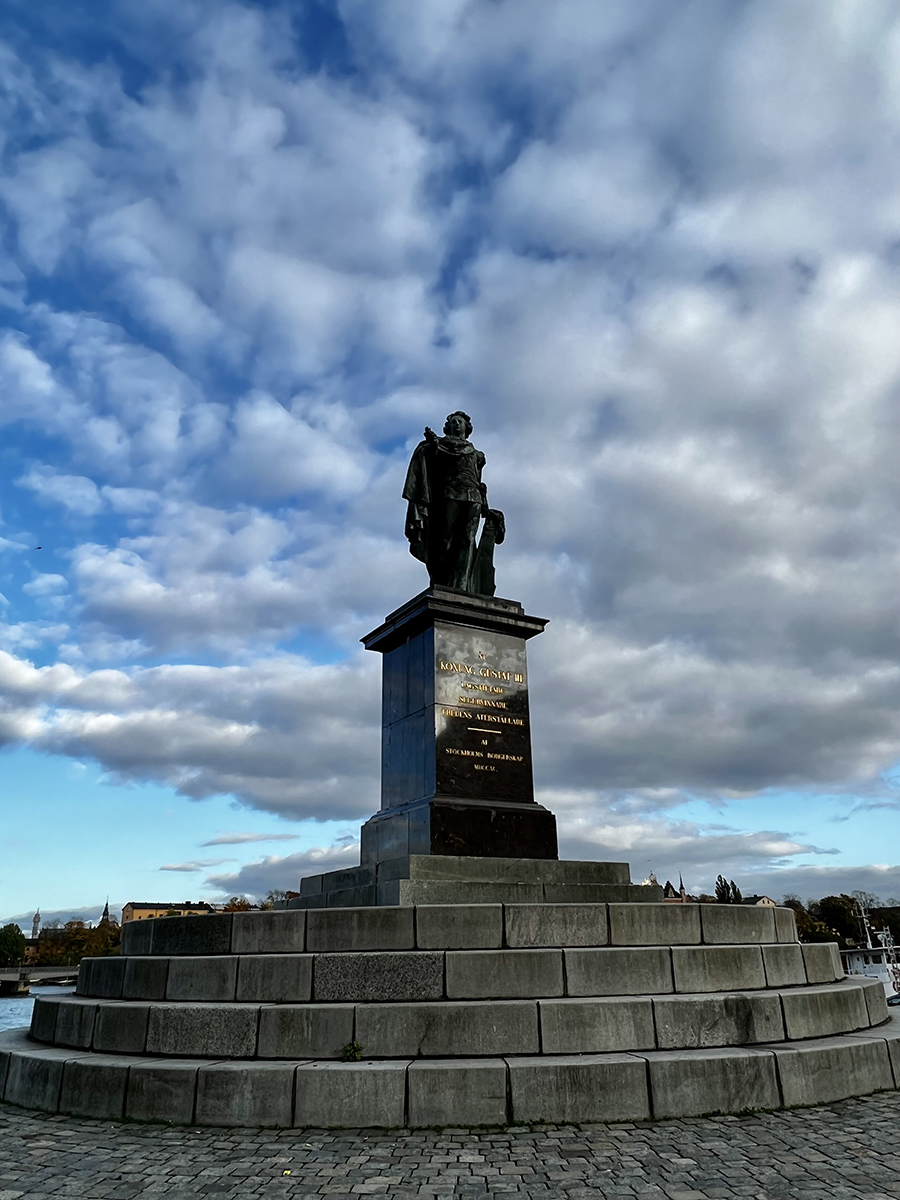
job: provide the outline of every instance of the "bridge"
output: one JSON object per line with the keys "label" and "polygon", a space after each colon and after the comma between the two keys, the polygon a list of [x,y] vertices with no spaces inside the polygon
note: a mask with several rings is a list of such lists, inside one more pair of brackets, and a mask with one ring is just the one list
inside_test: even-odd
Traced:
{"label": "bridge", "polygon": [[0,969],[0,984],[18,982],[21,976],[26,983],[61,983],[77,978],[78,968],[77,966],[49,966],[45,967],[5,968]]}

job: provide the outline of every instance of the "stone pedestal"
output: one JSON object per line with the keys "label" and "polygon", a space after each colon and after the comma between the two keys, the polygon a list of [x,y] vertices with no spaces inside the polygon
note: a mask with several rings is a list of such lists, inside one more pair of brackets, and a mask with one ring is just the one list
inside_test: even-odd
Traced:
{"label": "stone pedestal", "polygon": [[555,816],[534,801],[525,642],[545,628],[546,620],[528,616],[517,602],[431,587],[390,615],[381,626],[362,639],[366,648],[383,654],[382,807],[362,828],[361,863],[374,864],[411,855],[546,859],[558,858]]}

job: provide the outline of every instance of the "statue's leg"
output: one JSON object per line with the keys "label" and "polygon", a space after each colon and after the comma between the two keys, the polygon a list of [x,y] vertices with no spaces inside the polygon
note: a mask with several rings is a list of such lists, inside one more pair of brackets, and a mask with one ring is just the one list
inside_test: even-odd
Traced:
{"label": "statue's leg", "polygon": [[450,536],[449,554],[450,580],[449,586],[465,591],[471,591],[476,540],[480,518],[480,506],[468,501],[452,502],[454,510]]}

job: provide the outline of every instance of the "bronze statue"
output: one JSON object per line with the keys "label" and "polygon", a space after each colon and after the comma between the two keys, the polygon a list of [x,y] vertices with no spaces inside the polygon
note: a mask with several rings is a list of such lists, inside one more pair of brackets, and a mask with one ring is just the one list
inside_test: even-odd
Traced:
{"label": "bronze statue", "polygon": [[[405,532],[413,555],[426,564],[431,584],[483,595],[494,595],[493,545],[504,541],[505,523],[502,512],[488,509],[486,485],[480,480],[486,457],[469,442],[473,427],[468,414],[458,411],[447,416],[442,438],[427,428],[410,461],[403,496],[408,502]],[[484,535],[476,548],[479,526],[482,516],[486,519]]]}

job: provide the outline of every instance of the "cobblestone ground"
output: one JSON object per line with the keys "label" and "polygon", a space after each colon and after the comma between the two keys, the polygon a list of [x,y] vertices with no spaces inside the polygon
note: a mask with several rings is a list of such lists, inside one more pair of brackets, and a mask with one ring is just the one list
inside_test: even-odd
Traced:
{"label": "cobblestone ground", "polygon": [[0,1200],[82,1197],[88,1200],[170,1200],[328,1197],[332,1200],[355,1200],[367,1196],[402,1198],[463,1197],[467,1200],[524,1195],[545,1200],[587,1200],[637,1197],[664,1200],[788,1200],[886,1200],[900,1197],[897,1145],[900,1093],[895,1092],[816,1108],[771,1114],[639,1124],[531,1127],[497,1131],[450,1129],[441,1132],[191,1129],[104,1122],[36,1114],[0,1104]]}

